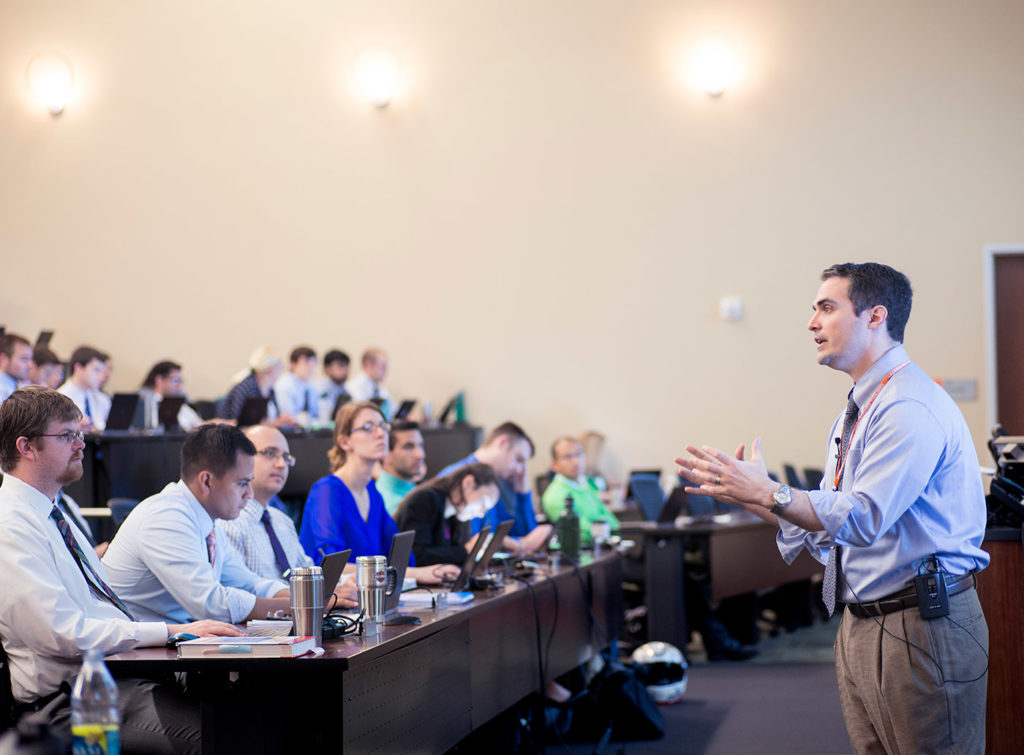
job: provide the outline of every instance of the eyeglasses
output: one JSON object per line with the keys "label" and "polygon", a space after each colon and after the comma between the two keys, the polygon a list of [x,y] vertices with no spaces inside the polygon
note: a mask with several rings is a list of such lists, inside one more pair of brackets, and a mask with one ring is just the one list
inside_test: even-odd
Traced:
{"label": "eyeglasses", "polygon": [[389,422],[385,421],[379,422],[367,422],[357,427],[352,428],[352,432],[360,431],[368,433],[371,433],[378,429],[382,430],[386,434],[391,432],[392,426]]}
{"label": "eyeglasses", "polygon": [[270,461],[273,462],[280,458],[282,459],[288,467],[292,467],[295,465],[296,459],[292,454],[280,452],[277,448],[270,447],[262,450],[257,451],[257,453],[265,457]]}
{"label": "eyeglasses", "polygon": [[77,441],[83,441],[85,437],[84,431],[76,431],[74,432],[68,432],[57,434],[38,434],[31,437],[53,437],[62,439],[66,443],[71,444]]}

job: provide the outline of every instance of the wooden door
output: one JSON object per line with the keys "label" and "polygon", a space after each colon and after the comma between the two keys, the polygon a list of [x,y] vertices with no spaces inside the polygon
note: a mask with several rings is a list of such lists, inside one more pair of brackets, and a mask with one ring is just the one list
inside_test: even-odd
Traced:
{"label": "wooden door", "polygon": [[996,421],[1003,425],[1010,435],[1024,435],[1024,254],[995,255],[994,262],[995,326],[997,396],[997,412]]}

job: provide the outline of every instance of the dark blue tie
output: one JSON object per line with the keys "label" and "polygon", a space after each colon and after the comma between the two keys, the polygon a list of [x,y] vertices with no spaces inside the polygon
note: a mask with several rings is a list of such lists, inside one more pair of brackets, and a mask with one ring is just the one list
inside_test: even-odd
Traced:
{"label": "dark blue tie", "polygon": [[84,412],[87,418],[92,420],[92,416],[88,397],[86,394],[84,401]]}
{"label": "dark blue tie", "polygon": [[270,518],[269,511],[265,509],[261,517],[261,521],[267,533],[278,564],[281,575],[290,568],[288,561],[281,543],[273,529]]}

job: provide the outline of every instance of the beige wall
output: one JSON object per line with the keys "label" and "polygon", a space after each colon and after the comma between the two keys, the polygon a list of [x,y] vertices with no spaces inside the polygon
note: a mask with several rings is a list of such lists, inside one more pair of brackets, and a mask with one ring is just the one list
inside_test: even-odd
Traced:
{"label": "beige wall", "polygon": [[[932,375],[977,379],[979,399],[961,404],[978,442],[985,434],[982,245],[1024,239],[1024,97],[1023,5],[1015,0],[631,2],[585,0],[378,2],[176,0],[171,2],[5,0],[0,6],[0,249],[4,290],[0,322],[28,334],[53,326],[60,354],[88,341],[115,354],[114,389],[134,388],[152,362],[169,356],[183,361],[193,397],[220,394],[255,344],[341,346],[354,354],[375,343],[391,350],[394,393],[441,401],[465,387],[472,419],[487,426],[510,416],[524,423],[543,447],[558,433],[596,427],[609,435],[613,469],[663,465],[689,441],[729,447],[763,433],[770,467],[784,460],[819,466],[826,427],[844,402],[848,378],[815,366],[806,323],[819,269],[834,261],[876,259],[908,272],[918,291],[906,344]],[[707,31],[729,36],[746,61],[743,81],[716,102],[677,83],[672,58]],[[407,91],[381,112],[354,98],[347,77],[354,54],[367,45],[387,46],[403,59]],[[46,48],[64,52],[76,65],[77,98],[58,119],[29,107],[24,86],[25,63]],[[742,296],[747,316],[735,325],[716,319],[722,295]]]}

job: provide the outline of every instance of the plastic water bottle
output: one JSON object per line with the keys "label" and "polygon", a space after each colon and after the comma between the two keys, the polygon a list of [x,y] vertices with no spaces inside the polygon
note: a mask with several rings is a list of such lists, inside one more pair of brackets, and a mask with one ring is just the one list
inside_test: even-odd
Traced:
{"label": "plastic water bottle", "polygon": [[87,653],[81,670],[74,684],[71,700],[71,723],[74,755],[120,755],[119,726],[118,689],[103,660],[103,653],[98,649],[91,649]]}
{"label": "plastic water bottle", "polygon": [[579,556],[581,534],[579,517],[575,510],[572,495],[566,497],[565,507],[558,520],[557,531],[561,552],[566,558],[577,561]]}

